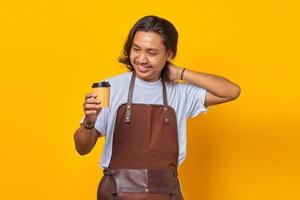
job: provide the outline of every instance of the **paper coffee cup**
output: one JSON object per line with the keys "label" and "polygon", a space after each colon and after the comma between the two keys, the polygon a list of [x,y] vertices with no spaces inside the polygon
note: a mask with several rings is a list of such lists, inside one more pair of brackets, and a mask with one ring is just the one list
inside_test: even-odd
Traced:
{"label": "paper coffee cup", "polygon": [[93,91],[93,93],[96,93],[97,95],[97,100],[101,101],[100,102],[100,106],[101,108],[110,106],[109,105],[110,97],[110,86],[109,82],[103,81],[104,82],[97,83],[93,83],[92,87]]}

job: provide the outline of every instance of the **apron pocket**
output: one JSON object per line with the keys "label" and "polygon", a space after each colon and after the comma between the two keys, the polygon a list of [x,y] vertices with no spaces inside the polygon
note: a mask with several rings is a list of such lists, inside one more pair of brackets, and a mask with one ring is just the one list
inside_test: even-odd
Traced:
{"label": "apron pocket", "polygon": [[121,200],[170,200],[171,198],[170,191],[165,189],[158,189],[151,192],[145,192],[145,189],[139,188],[134,188],[136,189],[130,188],[131,189],[126,188],[122,188],[121,196]]}

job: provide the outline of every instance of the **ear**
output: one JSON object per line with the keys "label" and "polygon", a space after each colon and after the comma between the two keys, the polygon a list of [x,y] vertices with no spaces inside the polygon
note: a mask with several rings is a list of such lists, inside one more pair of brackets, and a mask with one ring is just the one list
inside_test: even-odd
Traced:
{"label": "ear", "polygon": [[170,62],[172,60],[173,54],[171,50],[169,50],[167,54],[167,61]]}

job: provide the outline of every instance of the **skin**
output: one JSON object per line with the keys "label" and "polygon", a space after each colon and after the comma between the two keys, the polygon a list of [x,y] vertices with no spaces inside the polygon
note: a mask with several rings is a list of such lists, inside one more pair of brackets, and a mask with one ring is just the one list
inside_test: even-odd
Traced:
{"label": "skin", "polygon": [[170,61],[172,55],[171,51],[167,51],[160,35],[154,32],[150,32],[138,31],[135,36],[132,45],[130,53],[130,60],[133,67],[136,73],[137,77],[143,80],[151,82],[156,81],[160,79],[161,72],[167,60]]}
{"label": "skin", "polygon": [[[173,81],[180,79],[180,77],[183,67],[177,66],[171,63],[172,56],[172,52],[164,46],[162,37],[158,33],[150,32],[138,31],[134,38],[130,54],[130,60],[138,78],[148,82],[158,81],[160,78],[161,72],[167,61],[170,61],[167,66],[169,79]],[[194,84],[207,90],[207,92],[204,104],[206,107],[223,103],[236,99],[240,93],[240,88],[238,85],[223,77],[202,72],[198,72],[186,69],[183,76],[184,81]],[[95,129],[85,129],[82,125],[74,134],[75,145],[79,154],[84,155],[90,152],[93,148],[101,134]],[[94,124],[101,110],[100,103],[96,99],[96,94],[92,93],[87,93],[83,106],[86,124]]]}

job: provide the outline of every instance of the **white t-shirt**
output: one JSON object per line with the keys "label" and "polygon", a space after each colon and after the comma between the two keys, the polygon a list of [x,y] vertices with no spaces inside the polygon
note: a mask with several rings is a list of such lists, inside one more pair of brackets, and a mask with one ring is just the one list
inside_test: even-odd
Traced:
{"label": "white t-shirt", "polygon": [[[194,117],[203,112],[207,113],[207,108],[204,106],[206,90],[193,84],[185,83],[166,83],[166,88],[168,103],[169,106],[173,107],[176,113],[178,133],[179,152],[178,159],[179,166],[182,163],[186,156],[186,122],[188,118]],[[100,161],[100,167],[104,168],[108,166],[111,160],[113,139],[114,130],[117,111],[120,105],[127,102],[129,88],[132,72],[128,72],[103,80],[109,82],[111,86],[110,95],[110,107],[102,109],[101,113],[98,116],[95,125],[95,129],[105,136],[105,142],[104,147]],[[155,82],[149,82],[136,78],[133,95],[132,103],[157,104],[163,105],[162,83],[161,79]],[[84,117],[82,117],[81,122],[83,121]]]}

